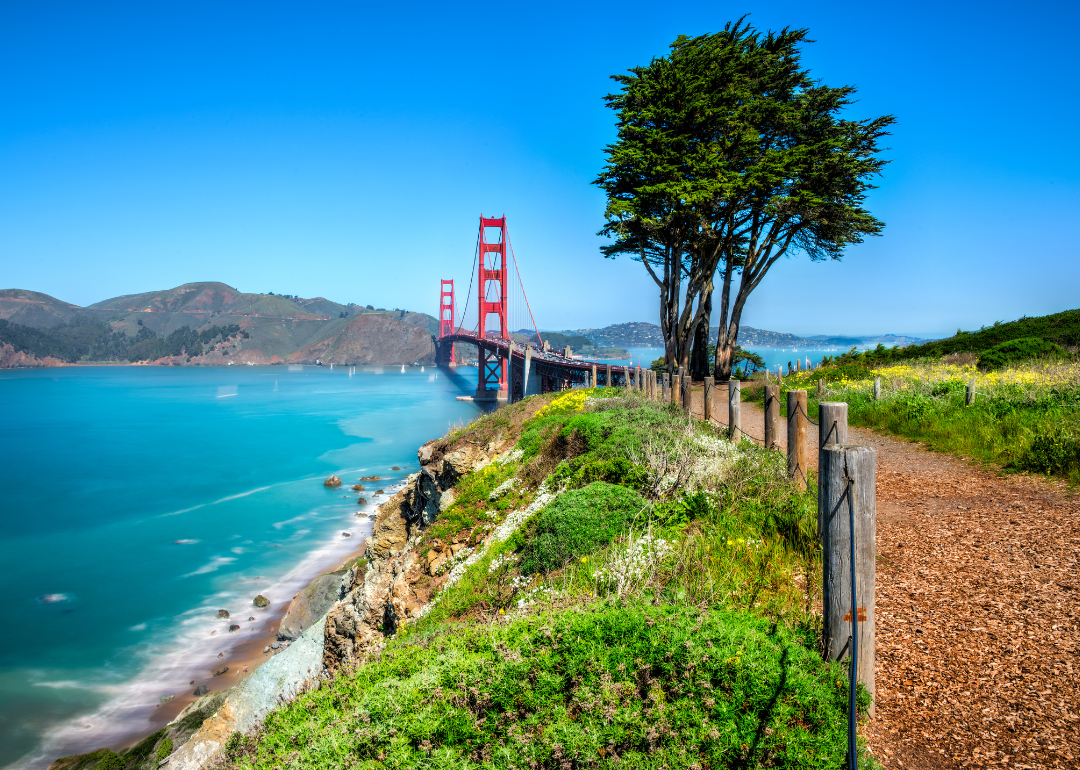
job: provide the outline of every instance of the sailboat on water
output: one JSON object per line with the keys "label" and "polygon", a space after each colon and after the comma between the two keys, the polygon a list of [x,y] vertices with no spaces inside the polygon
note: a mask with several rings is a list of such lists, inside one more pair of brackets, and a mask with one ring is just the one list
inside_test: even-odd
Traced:
{"label": "sailboat on water", "polygon": [[406,372],[405,365],[402,365],[401,369],[401,373],[405,373]]}

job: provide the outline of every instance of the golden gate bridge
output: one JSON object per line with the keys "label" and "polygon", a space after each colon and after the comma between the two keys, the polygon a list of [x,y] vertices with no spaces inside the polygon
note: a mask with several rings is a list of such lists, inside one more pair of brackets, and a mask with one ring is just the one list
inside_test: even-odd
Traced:
{"label": "golden gate bridge", "polygon": [[[454,366],[456,362],[454,345],[458,342],[474,345],[478,351],[479,375],[474,400],[515,402],[528,395],[589,386],[642,386],[642,368],[577,359],[569,348],[554,350],[544,341],[532,315],[508,233],[505,217],[481,217],[473,268],[464,308],[458,318],[453,280],[441,280],[438,320],[437,361],[440,366]],[[465,326],[470,307],[475,307],[475,323]],[[519,329],[531,326],[532,333],[512,332],[515,320]],[[474,280],[476,285],[475,299],[472,292]]]}

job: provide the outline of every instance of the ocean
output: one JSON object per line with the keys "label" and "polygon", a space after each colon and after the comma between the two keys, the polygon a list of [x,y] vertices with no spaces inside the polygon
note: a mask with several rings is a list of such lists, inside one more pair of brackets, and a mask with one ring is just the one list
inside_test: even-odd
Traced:
{"label": "ocean", "polygon": [[[479,415],[478,406],[454,398],[475,391],[476,369],[462,367],[452,374],[430,368],[277,366],[269,367],[180,368],[119,366],[0,371],[0,487],[0,581],[9,607],[0,650],[0,767],[41,768],[57,757],[127,742],[157,729],[153,719],[162,697],[191,695],[190,680],[205,681],[230,649],[266,629],[269,619],[311,578],[343,561],[371,530],[371,512],[417,468],[418,446]],[[363,476],[383,476],[377,483],[365,482],[366,506],[348,488]],[[261,593],[273,603],[267,610],[256,610],[251,600]],[[322,483],[331,473],[340,476],[344,485],[333,490]],[[231,612],[229,621],[217,618],[219,608]]]}

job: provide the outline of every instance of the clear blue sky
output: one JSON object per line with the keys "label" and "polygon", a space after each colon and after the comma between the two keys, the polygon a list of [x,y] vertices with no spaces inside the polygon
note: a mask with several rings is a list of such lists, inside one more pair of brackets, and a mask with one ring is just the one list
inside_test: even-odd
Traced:
{"label": "clear blue sky", "polygon": [[887,225],[884,236],[850,249],[842,263],[823,265],[796,258],[774,268],[747,308],[744,324],[797,333],[939,333],[1080,306],[1080,253],[1075,236],[1080,198],[1078,47],[1080,4],[687,2],[479,4],[9,2],[0,7],[0,288],[32,288],[78,304],[200,280],[219,280],[247,291],[271,291],[435,312],[439,277],[467,284],[479,213],[506,214],[533,308],[541,328],[585,327],[632,320],[657,321],[657,293],[639,263],[603,260],[598,250],[604,198],[592,184],[613,133],[613,115],[602,105],[612,75],[664,53],[676,35],[710,32],[748,11],[757,27],[807,26],[815,43],[806,47],[805,62],[826,84],[857,84],[861,99],[852,116],[897,115],[887,169],[868,205]]}

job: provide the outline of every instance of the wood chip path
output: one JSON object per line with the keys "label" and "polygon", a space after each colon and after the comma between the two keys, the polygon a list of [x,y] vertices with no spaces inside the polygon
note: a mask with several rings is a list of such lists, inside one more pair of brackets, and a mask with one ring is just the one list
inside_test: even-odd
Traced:
{"label": "wood chip path", "polygon": [[[877,451],[877,700],[875,720],[864,731],[872,751],[885,768],[952,768],[963,767],[1080,768],[1080,498],[1064,485],[1036,477],[998,474],[904,440],[850,427],[848,442],[872,446]],[[741,408],[742,427],[752,437],[764,435],[764,413],[745,401]],[[714,397],[714,420],[727,423],[727,392],[721,386]],[[817,467],[817,430],[808,431],[808,465]],[[697,391],[694,412],[702,414],[702,393]]]}

